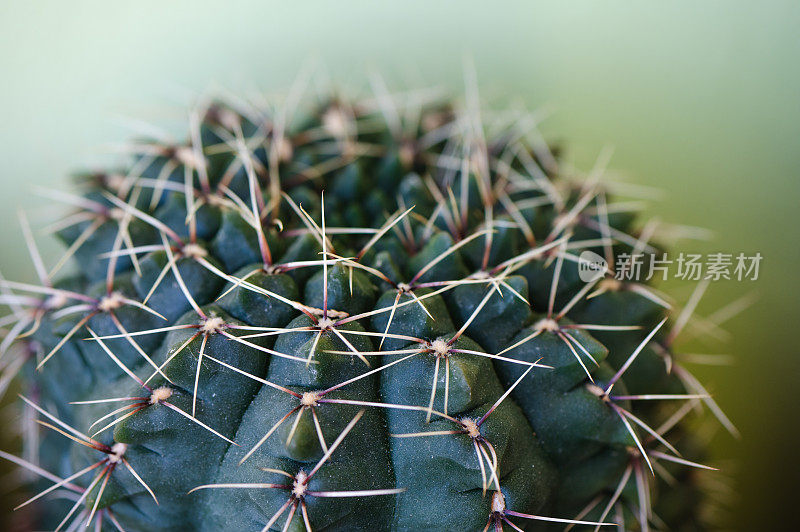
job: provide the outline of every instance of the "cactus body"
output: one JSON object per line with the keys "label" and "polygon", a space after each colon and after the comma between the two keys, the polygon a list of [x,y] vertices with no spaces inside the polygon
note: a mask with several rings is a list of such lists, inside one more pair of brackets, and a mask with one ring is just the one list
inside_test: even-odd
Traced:
{"label": "cactus body", "polygon": [[[329,101],[296,119],[217,103],[194,115],[186,145],[134,141],[135,156],[126,171],[84,175],[76,215],[58,231],[79,268],[38,291],[43,295],[22,314],[16,357],[24,357],[24,393],[32,411],[73,438],[42,427],[36,454],[41,467],[63,479],[94,465],[69,483],[74,496],[66,502],[41,499],[52,528],[79,501],[62,528],[77,518],[127,530],[438,530],[535,529],[569,521],[621,523],[631,531],[662,525],[697,527],[695,502],[658,508],[665,485],[650,469],[668,470],[679,479],[668,500],[697,489],[684,470],[698,464],[678,463],[667,439],[688,437],[674,414],[698,388],[669,351],[673,337],[663,325],[670,306],[641,283],[615,281],[608,271],[586,282],[579,275],[581,250],[591,250],[609,258],[651,245],[638,237],[631,214],[607,208],[606,189],[595,182],[575,183],[543,145],[528,143],[513,123],[485,136],[475,113],[459,112],[446,105],[386,103]],[[10,290],[33,294],[31,286],[6,284]],[[645,395],[663,395],[665,400],[643,400]]]}

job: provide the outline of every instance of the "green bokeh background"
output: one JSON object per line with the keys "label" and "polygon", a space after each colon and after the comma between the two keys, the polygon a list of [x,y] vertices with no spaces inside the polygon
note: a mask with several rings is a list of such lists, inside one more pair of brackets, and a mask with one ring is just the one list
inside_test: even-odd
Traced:
{"label": "green bokeh background", "polygon": [[[434,84],[460,91],[465,54],[475,62],[483,95],[493,101],[515,98],[532,109],[545,106],[553,112],[542,128],[548,139],[564,140],[569,159],[587,169],[604,146],[616,148],[611,166],[633,182],[658,187],[666,194],[653,210],[664,221],[703,226],[717,234],[713,243],[694,244],[687,250],[762,253],[761,277],[756,283],[715,282],[699,308],[706,313],[752,290],[759,294],[758,303],[729,323],[732,339],[723,349],[737,358],[732,367],[699,370],[743,434],[740,442],[723,436],[714,441],[718,459],[735,458],[740,464],[725,473],[734,477],[737,496],[728,530],[788,530],[797,510],[799,473],[797,386],[800,382],[797,342],[799,233],[797,212],[800,190],[800,3],[793,1],[711,1],[385,2],[258,2],[224,1],[50,2],[5,0],[0,7],[0,267],[7,277],[33,280],[17,227],[16,209],[41,206],[32,193],[32,185],[63,186],[70,170],[107,161],[105,146],[131,135],[120,123],[120,116],[140,117],[169,128],[180,121],[180,106],[201,90],[216,86],[233,89],[274,91],[288,86],[303,64],[314,59],[332,78],[350,86],[362,86],[367,69],[382,72],[395,87]],[[52,259],[57,247],[44,246]]]}

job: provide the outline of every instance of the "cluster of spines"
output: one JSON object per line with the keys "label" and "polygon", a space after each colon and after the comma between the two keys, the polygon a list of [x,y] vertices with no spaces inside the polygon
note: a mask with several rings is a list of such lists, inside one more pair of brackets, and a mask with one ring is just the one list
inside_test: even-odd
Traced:
{"label": "cluster of spines", "polygon": [[[293,479],[290,483],[240,484],[227,487],[284,489],[290,492],[287,502],[272,515],[265,530],[287,511],[286,530],[296,514],[311,528],[305,497],[390,495],[402,492],[404,487],[336,492],[308,490],[306,483],[330,457],[364,413],[360,409],[329,446],[314,409],[325,403],[418,412],[454,425],[452,429],[392,435],[398,439],[462,434],[470,437],[480,469],[480,486],[487,499],[487,528],[518,527],[510,519],[560,520],[506,509],[495,448],[481,433],[481,425],[534,368],[548,370],[547,360],[523,361],[504,355],[546,333],[554,335],[578,361],[588,381],[587,388],[615,413],[630,437],[630,461],[610,497],[596,497],[579,516],[561,521],[575,524],[602,505],[598,526],[617,505],[632,477],[639,507],[634,516],[644,530],[656,519],[651,510],[647,474],[658,460],[704,468],[681,457],[662,434],[675,426],[690,409],[682,408],[655,429],[624,407],[628,401],[681,399],[692,405],[703,400],[719,413],[713,401],[686,369],[674,363],[669,347],[692,313],[697,297],[691,300],[669,334],[653,340],[666,318],[648,332],[617,371],[598,386],[587,364],[597,363],[577,334],[581,331],[622,331],[640,329],[640,325],[575,324],[564,318],[578,303],[608,291],[628,290],[657,305],[669,307],[664,298],[641,284],[616,282],[610,269],[577,290],[556,310],[564,262],[581,262],[572,251],[600,247],[611,260],[617,245],[650,250],[648,230],[633,238],[610,224],[604,189],[595,178],[564,195],[551,180],[557,172],[554,159],[539,145],[532,153],[521,140],[518,122],[507,128],[498,145],[488,145],[476,107],[461,115],[442,108],[427,116],[434,124],[420,139],[416,123],[409,134],[394,102],[379,90],[378,113],[368,112],[369,102],[357,105],[329,104],[315,127],[307,128],[292,139],[287,133],[287,111],[270,120],[249,110],[214,105],[192,114],[190,142],[185,146],[166,146],[159,143],[135,144],[138,160],[125,175],[92,175],[94,190],[85,196],[57,195],[80,210],[56,225],[62,233],[81,224],[64,258],[47,272],[25,221],[22,226],[42,285],[27,285],[3,280],[4,302],[12,308],[3,350],[19,339],[21,347],[5,368],[4,379],[18,371],[33,354],[40,369],[70,342],[86,337],[96,343],[119,370],[145,390],[141,396],[82,401],[93,404],[120,401],[127,404],[98,419],[102,432],[153,406],[161,404],[227,442],[232,440],[197,417],[198,388],[203,362],[210,362],[293,397],[297,402],[242,459],[243,463],[283,422],[292,420],[287,445],[306,411],[313,419],[323,456],[311,472],[266,471]],[[378,227],[328,226],[323,195],[318,219],[287,191],[306,182],[323,182],[331,173],[351,165],[358,157],[385,156],[386,143],[361,142],[360,114],[372,121],[382,115],[398,154],[394,164],[413,170],[420,165],[441,169],[441,175],[416,177],[433,202],[426,218],[398,192],[397,209]],[[299,368],[312,366],[321,338],[336,337],[346,349],[325,349],[326,354],[359,358],[366,371],[323,390],[299,393],[207,353],[209,339],[219,338],[299,364]],[[543,315],[523,339],[495,348],[458,342],[492,299],[508,297],[531,305],[508,278],[535,260],[551,271]],[[220,298],[238,289],[279,301],[305,317],[307,324],[301,327],[245,325],[225,318],[197,302],[196,287],[190,287],[181,271],[188,262],[230,285]],[[448,414],[450,361],[453,354],[470,355],[520,366],[520,374],[482,417],[458,419]],[[413,405],[328,398],[330,392],[382,372],[425,352],[435,359],[429,403]],[[253,231],[262,267],[237,277],[209,256],[202,221],[205,207],[221,208],[237,217]],[[473,284],[487,289],[452,335],[430,338],[389,332],[398,311],[416,306],[433,320],[425,301]],[[612,388],[646,346],[662,348],[667,367],[686,384],[682,394],[611,394]],[[82,494],[60,525],[64,525],[95,488],[94,502],[80,516],[91,522],[100,506],[103,491],[117,464],[122,462],[156,500],[156,496],[124,457],[124,448],[105,445],[58,420],[61,433],[108,456],[88,470],[103,467],[86,489],[71,485],[74,476],[57,481],[54,487],[71,487]],[[329,307],[329,269],[338,269],[352,292],[359,275],[371,276],[395,290],[394,300],[377,309],[351,313]],[[362,260],[390,233],[408,250],[419,251],[438,234],[447,234],[451,243],[426,259],[406,281],[378,262],[367,264]],[[74,254],[104,259],[106,293],[92,296],[51,283],[53,276]],[[274,275],[322,269],[318,307],[250,282],[258,274]],[[160,270],[140,302],[117,289],[116,276],[123,258],[142,279],[141,255],[161,253]],[[174,321],[179,315],[165,317],[151,307],[150,297],[167,281],[173,281],[196,317],[191,322],[160,327],[157,320]],[[174,392],[166,367],[195,343],[199,343],[192,389],[184,396],[183,409],[169,400]],[[271,242],[279,232],[317,241],[320,256],[298,256],[276,263]],[[260,346],[257,338],[306,330],[314,337],[307,358]],[[468,246],[476,255],[477,270],[465,277],[429,280],[426,274]],[[178,332],[189,334],[161,365],[156,363],[139,341],[146,335]],[[45,353],[35,339],[42,321],[66,317],[80,316]],[[150,378],[142,379],[106,343],[122,339],[150,366]],[[165,195],[183,198],[185,205],[170,212],[184,214],[183,232],[156,213]],[[326,156],[316,163],[303,166],[292,158],[302,143],[329,136],[313,148]],[[128,330],[116,314],[127,307],[144,311],[153,318],[140,330]],[[502,260],[502,233],[518,232],[528,245],[528,250]],[[364,244],[352,254],[339,254],[332,240],[337,235],[364,235]],[[553,214],[542,240],[524,211],[547,207]],[[96,233],[111,227],[116,231],[111,250],[88,250]],[[214,154],[231,154],[217,184],[208,179]],[[106,315],[117,330],[98,335],[90,324],[97,315]],[[378,351],[359,350],[348,337],[376,337]],[[131,229],[133,223],[156,237],[152,243],[137,245]],[[224,140],[215,146],[202,145],[201,122]],[[159,157],[167,160],[154,178],[140,175]],[[371,332],[346,326],[364,320],[382,323]],[[443,410],[435,410],[440,372],[444,378]],[[373,366],[369,358],[401,355],[390,363]],[[596,234],[595,239],[575,240],[574,234],[584,229]],[[517,192],[536,191],[535,197],[515,199]],[[411,104],[406,114],[422,116],[422,110]],[[103,515],[119,526],[108,505]],[[28,402],[43,415],[51,416],[34,403]],[[152,379],[165,381],[159,386],[150,386]],[[668,452],[647,448],[660,445]]]}

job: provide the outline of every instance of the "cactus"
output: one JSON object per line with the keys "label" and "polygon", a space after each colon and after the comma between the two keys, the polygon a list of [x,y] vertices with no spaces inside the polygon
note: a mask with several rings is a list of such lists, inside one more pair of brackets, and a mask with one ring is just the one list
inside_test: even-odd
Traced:
{"label": "cactus", "polygon": [[[611,186],[567,169],[518,112],[483,120],[474,101],[462,108],[413,93],[393,95],[378,89],[376,98],[350,101],[336,96],[302,107],[293,99],[275,111],[240,101],[203,103],[190,114],[188,141],[138,140],[127,145],[133,156],[122,169],[78,176],[79,194],[47,192],[73,209],[53,229],[69,250],[53,269],[45,269],[25,219],[23,227],[41,284],[32,285],[2,280],[3,302],[12,310],[4,322],[4,383],[21,373],[25,458],[1,453],[39,478],[37,492],[21,506],[35,509],[36,526],[76,530],[84,524],[123,530],[530,530],[553,526],[698,529],[703,499],[697,479],[706,452],[688,417],[704,402],[726,425],[730,424],[670,346],[694,309],[695,298],[679,313],[651,286],[614,275],[623,254],[657,249],[648,225],[641,232],[628,202],[613,203]],[[594,251],[609,261],[586,281],[582,251]],[[78,265],[71,274],[59,271],[67,263]]]}

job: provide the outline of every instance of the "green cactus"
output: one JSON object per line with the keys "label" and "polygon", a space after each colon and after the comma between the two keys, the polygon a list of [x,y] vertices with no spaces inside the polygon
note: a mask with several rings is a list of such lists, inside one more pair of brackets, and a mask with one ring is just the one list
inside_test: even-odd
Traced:
{"label": "green cactus", "polygon": [[[666,328],[671,304],[644,283],[615,280],[616,256],[655,249],[623,203],[611,205],[608,186],[560,168],[557,157],[526,130],[519,115],[484,126],[477,108],[380,93],[377,98],[355,102],[333,97],[300,113],[292,103],[274,113],[243,103],[203,105],[191,115],[188,142],[132,141],[133,157],[122,170],[80,176],[81,194],[53,194],[75,209],[55,227],[69,251],[54,269],[46,271],[24,224],[41,285],[1,281],[10,314],[4,321],[4,382],[20,371],[26,416],[41,423],[25,427],[26,459],[1,454],[42,477],[32,500],[37,527],[77,530],[83,523],[123,530],[531,530],[553,526],[621,526],[628,530],[700,528],[701,492],[693,475],[705,453],[685,418],[701,401],[722,414],[699,383],[682,365],[670,346],[692,310],[692,304]],[[607,257],[609,266],[584,279],[585,250]],[[68,259],[77,266],[72,274],[55,274]],[[685,444],[682,456],[669,441]]]}

